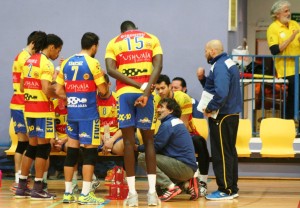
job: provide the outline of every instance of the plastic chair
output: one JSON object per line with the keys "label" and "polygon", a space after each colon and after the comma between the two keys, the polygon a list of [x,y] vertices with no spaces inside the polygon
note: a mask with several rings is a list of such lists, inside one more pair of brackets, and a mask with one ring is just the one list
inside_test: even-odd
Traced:
{"label": "plastic chair", "polygon": [[249,145],[250,140],[252,136],[252,128],[251,121],[248,119],[239,119],[239,123],[236,141],[236,146],[238,157],[250,157],[251,153]]}
{"label": "plastic chair", "polygon": [[262,120],[260,127],[260,137],[262,141],[262,145],[261,154],[262,157],[294,157],[295,153],[293,147],[293,143],[296,135],[295,124],[293,120],[289,120],[278,118],[266,118]]}
{"label": "plastic chair", "polygon": [[193,122],[198,133],[199,131],[200,135],[206,139],[208,138],[209,131],[208,126],[207,120],[205,119],[193,118]]}

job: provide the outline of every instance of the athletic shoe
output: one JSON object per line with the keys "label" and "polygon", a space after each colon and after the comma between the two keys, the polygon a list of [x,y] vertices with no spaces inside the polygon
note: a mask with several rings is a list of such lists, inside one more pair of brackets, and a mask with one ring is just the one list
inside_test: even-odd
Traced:
{"label": "athletic shoe", "polygon": [[132,195],[129,191],[128,194],[128,195],[126,199],[124,200],[123,205],[123,206],[136,207],[138,206],[138,195],[137,193],[133,194]]}
{"label": "athletic shoe", "polygon": [[177,186],[176,186],[172,189],[166,189],[162,196],[160,197],[161,201],[167,201],[171,199],[181,193],[183,191]]}
{"label": "athletic shoe", "polygon": [[17,188],[15,192],[15,198],[21,199],[26,198],[30,198],[31,196],[31,191],[28,187],[28,180],[26,179],[19,179],[19,183]]}
{"label": "athletic shoe", "polygon": [[44,185],[42,187],[44,191],[48,192],[48,184],[46,182],[42,181],[42,185]]}
{"label": "athletic shoe", "polygon": [[158,197],[157,193],[155,192],[151,194],[149,193],[147,193],[147,196],[148,206],[156,206],[161,204],[161,202],[159,198]]}
{"label": "athletic shoe", "polygon": [[199,195],[202,196],[206,196],[207,192],[207,184],[205,182],[198,180]]}
{"label": "athletic shoe", "polygon": [[96,190],[100,185],[100,180],[98,179],[94,179],[96,180],[92,180],[90,190],[91,192],[95,192]]}
{"label": "athletic shoe", "polygon": [[158,185],[156,185],[156,192],[159,198],[161,198],[164,193],[167,189],[163,189]]}
{"label": "athletic shoe", "polygon": [[40,191],[36,190],[33,189],[31,192],[31,200],[51,200],[55,199],[54,195],[51,194],[45,191],[41,190]]}
{"label": "athletic shoe", "polygon": [[97,198],[94,194],[94,192],[88,192],[90,193],[86,195],[80,194],[78,201],[79,204],[88,205],[86,204],[91,205],[95,205],[102,204],[104,201],[105,200],[101,198]]}
{"label": "athletic shoe", "polygon": [[43,190],[44,185],[42,181],[34,181],[34,185],[32,190],[31,191],[31,199],[34,200],[52,200],[56,198],[56,195],[48,193],[48,192]]}
{"label": "athletic shoe", "polygon": [[239,197],[239,194],[238,193],[234,193],[231,195],[234,199],[235,198]]}
{"label": "athletic shoe", "polygon": [[195,178],[191,178],[189,181],[188,193],[191,195],[190,198],[190,200],[197,200],[199,197],[199,193],[198,182],[197,178],[193,177]]}
{"label": "athletic shoe", "polygon": [[63,198],[63,203],[72,203],[76,202],[77,199],[76,198],[75,194],[71,193],[64,193]]}
{"label": "athletic shoe", "polygon": [[107,174],[105,178],[105,181],[108,182],[113,182],[115,178],[115,168],[109,170],[108,169]]}
{"label": "athletic shoe", "polygon": [[232,200],[233,198],[233,196],[217,190],[218,191],[213,192],[210,194],[206,195],[206,199],[211,200]]}

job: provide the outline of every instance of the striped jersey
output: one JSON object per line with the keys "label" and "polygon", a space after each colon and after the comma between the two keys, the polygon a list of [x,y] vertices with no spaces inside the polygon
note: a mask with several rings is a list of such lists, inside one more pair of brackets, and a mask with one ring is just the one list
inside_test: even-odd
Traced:
{"label": "striped jersey", "polygon": [[[157,37],[151,34],[137,30],[129,30],[119,35],[111,40],[108,44],[106,50],[105,58],[110,58],[116,61],[118,70],[121,73],[140,83],[148,82],[153,70],[152,59],[155,55],[162,54],[162,49],[159,41]],[[139,92],[140,94],[141,90],[116,80],[116,89],[119,95],[128,92]]]}
{"label": "striped jersey", "polygon": [[12,68],[13,82],[13,91],[14,91],[10,104],[10,109],[17,110],[24,110],[24,92],[23,94],[20,90],[20,80],[23,69],[23,67],[27,59],[29,59],[31,55],[27,50],[23,49],[15,58]]}
{"label": "striped jersey", "polygon": [[107,98],[100,98],[99,95],[97,99],[98,103],[98,108],[100,116],[100,131],[102,135],[104,132],[104,126],[109,124],[110,136],[113,136],[119,128],[118,125],[118,117],[117,100],[116,93],[114,92],[112,92],[110,96]]}
{"label": "striped jersey", "polygon": [[43,93],[42,88],[41,80],[46,80],[52,83],[52,79],[54,71],[54,66],[52,62],[47,58],[47,56],[42,53],[36,53],[29,58],[25,63],[21,77],[21,79],[24,79],[24,86],[25,108],[25,117],[36,118],[54,118],[55,116],[54,112],[54,108],[52,100]]}

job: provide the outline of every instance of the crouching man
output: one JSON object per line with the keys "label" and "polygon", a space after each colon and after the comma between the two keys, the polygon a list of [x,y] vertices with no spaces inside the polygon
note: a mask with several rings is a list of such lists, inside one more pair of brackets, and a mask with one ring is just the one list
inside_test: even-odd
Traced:
{"label": "crouching man", "polygon": [[[182,120],[179,119],[181,115],[181,109],[174,99],[168,98],[164,98],[159,103],[157,111],[158,111],[158,119],[161,120],[161,124],[157,133],[154,137],[154,145],[156,153],[156,158],[157,162],[156,171],[157,176],[156,181],[157,185],[163,190],[159,197],[162,201],[167,201],[171,199],[182,192],[182,188],[175,184],[186,182],[187,191],[191,194],[191,199],[198,199],[198,189],[194,188],[192,179],[197,168],[194,148],[192,140],[190,135]],[[138,164],[146,170],[145,153],[140,153],[138,159]],[[144,152],[144,146],[142,145],[137,146],[137,151]]]}

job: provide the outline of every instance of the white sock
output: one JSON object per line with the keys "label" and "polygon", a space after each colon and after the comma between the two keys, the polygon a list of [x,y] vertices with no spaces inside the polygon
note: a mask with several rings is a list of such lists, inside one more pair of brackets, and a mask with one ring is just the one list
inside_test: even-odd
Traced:
{"label": "white sock", "polygon": [[69,182],[65,181],[65,193],[72,193],[72,182]]}
{"label": "white sock", "polygon": [[175,184],[173,182],[172,184],[168,186],[168,188],[169,190],[174,188],[175,186]]}
{"label": "white sock", "polygon": [[129,188],[129,192],[132,194],[136,194],[137,193],[135,187],[135,176],[130,176],[132,177],[126,177],[128,186]]}
{"label": "white sock", "polygon": [[85,181],[83,181],[82,186],[82,190],[81,194],[86,195],[90,192],[90,190],[91,182]]}
{"label": "white sock", "polygon": [[156,174],[149,174],[147,175],[148,177],[149,191],[147,192],[151,194],[155,192],[156,192],[156,187],[155,189],[156,181]]}
{"label": "white sock", "polygon": [[202,181],[206,183],[207,183],[208,177],[208,175],[200,175],[199,177],[200,181]]}
{"label": "white sock", "polygon": [[72,180],[72,184],[77,184],[78,171],[74,171],[73,174]]}
{"label": "white sock", "polygon": [[15,175],[15,183],[19,183],[19,174],[20,176],[19,172],[16,172]]}
{"label": "white sock", "polygon": [[47,182],[47,178],[48,172],[46,172],[48,171],[44,172],[43,176],[43,180],[46,184]]}
{"label": "white sock", "polygon": [[35,178],[34,180],[35,182],[42,181],[43,181],[43,178]]}
{"label": "white sock", "polygon": [[27,179],[29,177],[27,176],[19,175],[19,179]]}

